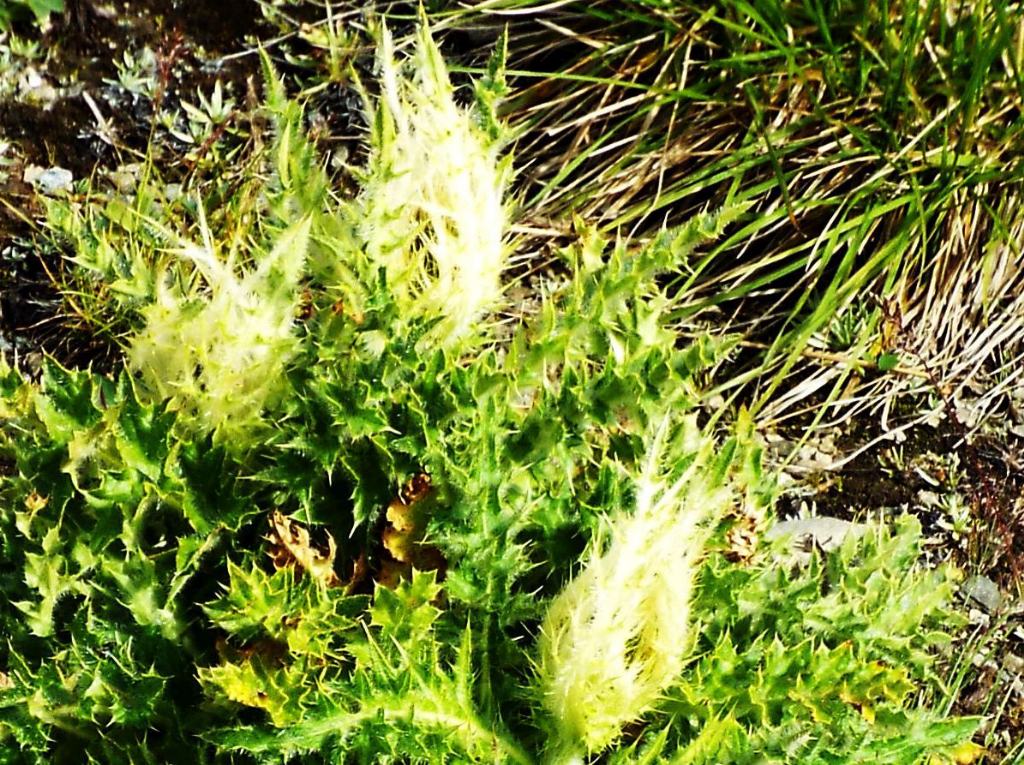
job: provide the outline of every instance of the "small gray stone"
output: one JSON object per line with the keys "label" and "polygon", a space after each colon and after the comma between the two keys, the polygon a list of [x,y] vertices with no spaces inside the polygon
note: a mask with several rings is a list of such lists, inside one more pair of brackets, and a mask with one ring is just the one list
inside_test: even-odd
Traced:
{"label": "small gray stone", "polygon": [[991,625],[991,616],[987,613],[980,609],[972,606],[968,608],[968,620],[970,625],[974,627],[980,627],[986,629]]}
{"label": "small gray stone", "polygon": [[24,170],[24,180],[34,186],[43,194],[50,195],[71,190],[73,182],[73,172],[59,166],[44,169],[31,165]]}
{"label": "small gray stone", "polygon": [[1002,659],[1003,668],[1012,673],[1018,675],[1024,675],[1024,658],[1012,653],[1008,653]]}
{"label": "small gray stone", "polygon": [[989,613],[993,613],[999,610],[1003,600],[1003,596],[998,587],[992,580],[985,576],[975,575],[965,580],[960,589],[962,596],[970,603],[976,604]]}
{"label": "small gray stone", "polygon": [[815,547],[828,551],[838,548],[849,537],[860,538],[872,527],[866,524],[852,522],[828,516],[815,516],[813,517],[796,519],[779,522],[767,530],[765,537],[771,541],[789,537],[791,541],[791,555],[786,559],[791,563],[803,565],[809,562]]}
{"label": "small gray stone", "polygon": [[136,163],[131,163],[120,166],[109,173],[109,178],[120,193],[125,194],[130,194],[135,190],[138,184],[141,172],[140,164]]}
{"label": "small gray stone", "polygon": [[870,528],[867,524],[856,523],[828,516],[811,517],[784,521],[777,523],[766,532],[766,536],[770,541],[791,535],[795,542],[802,544],[810,541],[826,550],[830,550],[840,546],[849,536],[860,537]]}

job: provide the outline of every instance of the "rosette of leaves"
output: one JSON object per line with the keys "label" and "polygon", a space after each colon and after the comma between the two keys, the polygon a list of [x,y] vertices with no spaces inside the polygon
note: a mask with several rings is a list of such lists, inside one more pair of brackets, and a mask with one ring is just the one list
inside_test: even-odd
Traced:
{"label": "rosette of leaves", "polygon": [[[534,672],[531,646],[547,603],[572,573],[588,539],[611,508],[631,507],[653,427],[668,418],[675,423],[661,459],[667,464],[690,465],[710,443],[677,427],[680,415],[698,398],[693,374],[712,361],[720,347],[708,341],[680,351],[661,317],[671,300],[658,291],[655,278],[723,223],[710,216],[638,250],[592,238],[567,254],[573,278],[547,294],[537,314],[526,318],[507,347],[481,347],[456,357],[443,347],[424,357],[418,336],[388,336],[386,291],[367,301],[359,318],[326,310],[315,319],[332,328],[293,382],[306,390],[283,425],[282,458],[270,472],[289,498],[323,523],[336,524],[339,513],[324,476],[351,486],[356,501],[346,522],[370,527],[402,476],[414,469],[429,472],[437,494],[430,502],[425,539],[443,552],[447,562],[443,591],[435,575],[418,573],[397,591],[411,620],[432,625],[417,638],[383,640],[391,616],[362,617],[365,634],[313,663],[295,653],[278,658],[274,678],[230,667],[226,684],[212,669],[206,681],[216,697],[257,708],[274,695],[291,716],[238,730],[223,729],[208,737],[223,747],[267,758],[333,758],[346,751],[386,761],[402,752],[422,761],[545,761],[552,726]],[[878,555],[848,549],[824,571],[815,563],[794,579],[810,591],[857,582],[872,582],[837,599],[854,617],[833,650],[814,652],[787,677],[784,664],[769,663],[779,714],[729,721],[727,712],[746,689],[738,684],[721,700],[720,717],[685,720],[675,698],[702,680],[703,622],[718,611],[719,592],[702,579],[728,570],[740,613],[756,604],[765,580],[788,581],[795,573],[761,547],[756,565],[740,566],[714,554],[699,574],[691,636],[697,653],[659,693],[635,708],[608,712],[643,726],[639,740],[612,735],[601,742],[621,762],[677,757],[679,762],[716,762],[723,751],[750,759],[769,741],[784,762],[803,762],[799,741],[836,736],[822,762],[867,762],[860,752],[896,751],[908,765],[924,754],[951,752],[972,734],[976,720],[947,722],[909,706],[909,691],[928,681],[926,651],[943,640],[948,575],[915,571],[916,529],[909,529]],[[718,459],[700,464],[691,477],[696,493],[723,491],[725,506],[768,501],[756,454],[745,434],[721,445]],[[827,638],[812,612],[775,600],[764,604],[771,613],[740,638],[756,664],[773,644],[781,654],[806,652],[807,635]],[[923,625],[929,629],[907,670],[900,652],[854,651],[842,643],[876,633],[875,619],[891,628],[895,644],[914,643]],[[898,602],[928,592],[919,610],[907,613]],[[394,593],[378,584],[374,599],[394,603]],[[773,624],[806,617],[807,621],[778,632]],[[428,597],[408,594],[429,582]],[[895,720],[912,726],[904,739]],[[810,689],[792,694],[789,684]],[[345,597],[336,587],[326,597]]]}

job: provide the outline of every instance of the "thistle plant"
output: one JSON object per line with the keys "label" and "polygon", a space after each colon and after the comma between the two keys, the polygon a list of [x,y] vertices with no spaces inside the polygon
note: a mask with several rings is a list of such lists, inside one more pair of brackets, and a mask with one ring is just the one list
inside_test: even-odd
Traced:
{"label": "thistle plant", "polygon": [[[285,96],[284,86],[266,59],[268,108],[278,139],[267,164],[270,180],[263,184],[247,179],[230,212],[233,219],[257,221],[250,229],[212,227],[200,202],[195,226],[187,226],[182,210],[151,188],[140,189],[134,208],[114,199],[84,212],[62,202],[51,203],[49,224],[73,242],[79,273],[89,273],[87,296],[100,278],[108,303],[118,306],[126,329],[128,360],[154,395],[226,443],[251,445],[280,398],[285,373],[300,347],[296,319],[306,286],[313,282],[346,305],[350,316],[359,316],[384,279],[389,332],[423,334],[420,349],[450,347],[472,331],[501,298],[508,215],[505,193],[511,173],[511,157],[503,154],[504,134],[494,120],[493,101],[501,91],[500,51],[496,54],[490,85],[479,90],[476,107],[459,108],[440,52],[423,25],[411,56],[399,61],[388,28],[382,27],[378,59],[382,89],[380,97],[364,96],[370,131],[368,163],[360,170],[361,192],[352,199],[330,199],[326,174],[303,134],[302,110]],[[382,328],[363,336],[369,347],[377,347]],[[268,204],[261,209],[252,200],[263,196]],[[414,327],[430,325],[425,334]]]}
{"label": "thistle plant", "polygon": [[485,318],[500,296],[507,166],[492,142],[492,91],[479,91],[476,110],[457,109],[436,48],[422,29],[413,63],[399,65],[385,36],[365,185],[354,197],[335,194],[295,103],[268,66],[267,101],[275,141],[253,160],[268,173],[245,187],[246,202],[177,217],[141,189],[132,209],[101,201],[78,217],[63,213],[84,278],[120,312],[127,336],[122,367],[112,377],[46,362],[41,382],[0,363],[0,762],[98,762],[485,762],[610,761],[803,765],[916,764],[923,756],[952,757],[978,726],[911,703],[912,693],[932,683],[934,651],[958,624],[947,609],[952,573],[917,569],[920,530],[907,522],[794,569],[763,540],[738,564],[724,554],[732,517],[748,504],[766,507],[773,493],[745,415],[723,433],[695,426],[703,374],[729,354],[733,340],[701,333],[686,346],[670,324],[676,300],[663,283],[743,212],[734,206],[700,216],[641,245],[586,233],[563,253],[566,275],[504,339]]}

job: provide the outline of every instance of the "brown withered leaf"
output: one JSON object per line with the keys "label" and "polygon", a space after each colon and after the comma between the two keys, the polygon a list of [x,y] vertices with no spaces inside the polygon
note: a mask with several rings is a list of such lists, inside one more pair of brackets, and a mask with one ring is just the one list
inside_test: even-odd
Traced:
{"label": "brown withered leaf", "polygon": [[332,313],[336,316],[341,317],[346,316],[352,320],[357,325],[362,325],[365,317],[362,311],[355,307],[347,306],[343,300],[339,299],[331,307]]}
{"label": "brown withered leaf", "polygon": [[315,305],[312,290],[307,287],[303,289],[296,310],[296,317],[301,321],[305,322],[312,318],[315,313]]}
{"label": "brown withered leaf", "polygon": [[49,498],[36,492],[33,492],[25,498],[24,503],[27,510],[31,513],[36,513],[48,506]]}
{"label": "brown withered leaf", "polygon": [[392,590],[396,589],[403,579],[408,579],[411,575],[412,568],[411,564],[400,562],[390,557],[384,557],[381,561],[375,576],[375,580],[376,584]]}
{"label": "brown withered leaf", "polygon": [[391,587],[396,586],[401,579],[410,575],[413,568],[420,570],[442,570],[445,565],[444,556],[435,548],[422,542],[426,526],[425,508],[423,502],[431,493],[432,487],[430,476],[422,472],[412,477],[400,490],[397,497],[389,504],[385,514],[387,522],[382,533],[382,542],[386,553],[381,562],[377,577],[378,583]]}
{"label": "brown withered leaf", "polygon": [[312,543],[308,529],[296,521],[285,516],[280,511],[274,510],[269,519],[271,534],[267,539],[272,544],[268,551],[276,569],[292,566],[298,568],[324,586],[338,586],[341,582],[334,570],[334,560],[337,548],[332,536],[327,533],[327,550],[319,549]]}
{"label": "brown withered leaf", "polygon": [[394,559],[402,563],[412,563],[416,545],[421,541],[424,528],[418,505],[430,493],[431,483],[429,475],[421,473],[412,477],[399,492],[397,498],[390,503],[386,511],[386,519],[388,523],[383,532],[382,539],[385,548]]}
{"label": "brown withered leaf", "polygon": [[408,505],[412,505],[417,503],[424,499],[430,492],[432,488],[432,484],[431,477],[425,473],[418,473],[408,480],[399,493],[399,500]]}
{"label": "brown withered leaf", "polygon": [[395,561],[405,564],[411,563],[416,542],[411,533],[399,530],[392,526],[387,526],[382,533],[382,541],[385,549]]}

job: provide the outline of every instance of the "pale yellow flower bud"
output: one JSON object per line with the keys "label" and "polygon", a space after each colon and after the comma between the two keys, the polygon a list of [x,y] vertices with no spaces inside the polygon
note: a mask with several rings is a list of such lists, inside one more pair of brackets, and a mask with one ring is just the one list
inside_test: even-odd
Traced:
{"label": "pale yellow flower bud", "polygon": [[659,479],[658,454],[664,428],[651,450],[648,466],[638,482],[635,511],[610,517],[593,543],[591,557],[577,577],[553,601],[542,624],[538,675],[546,707],[556,721],[559,738],[557,759],[570,762],[608,747],[618,739],[625,725],[646,713],[680,674],[691,643],[690,602],[706,536],[704,521],[717,515],[730,497],[727,491],[712,485],[708,463],[709,442],[704,445],[686,473],[669,485]]}
{"label": "pale yellow flower bud", "polygon": [[502,158],[499,147],[479,124],[471,111],[457,106],[444,62],[425,25],[420,27],[416,50],[408,66],[397,64],[392,39],[385,28],[379,54],[381,97],[372,109],[375,134],[361,201],[360,234],[371,260],[384,266],[390,289],[398,296],[407,316],[441,317],[435,334],[444,344],[465,335],[501,295],[500,276],[508,255],[503,239],[509,219],[504,197],[510,174],[509,158]]}

